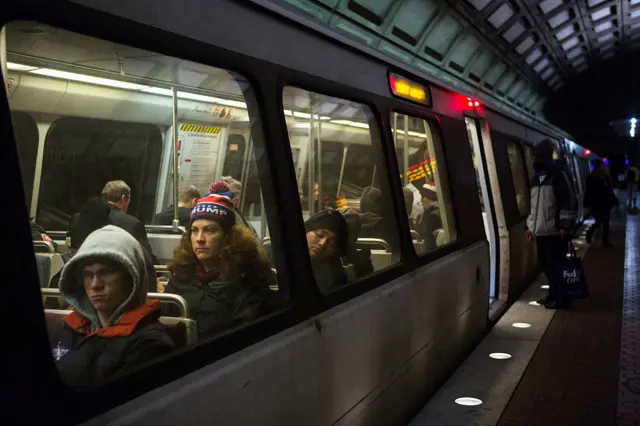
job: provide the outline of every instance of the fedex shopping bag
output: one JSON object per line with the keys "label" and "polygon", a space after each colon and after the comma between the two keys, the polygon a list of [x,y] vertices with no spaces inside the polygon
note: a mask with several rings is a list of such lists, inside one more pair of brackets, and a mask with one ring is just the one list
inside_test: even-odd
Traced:
{"label": "fedex shopping bag", "polygon": [[564,287],[564,293],[571,299],[580,299],[589,297],[589,292],[582,261],[578,256],[571,242],[568,242],[568,250],[565,256],[559,265],[560,282]]}

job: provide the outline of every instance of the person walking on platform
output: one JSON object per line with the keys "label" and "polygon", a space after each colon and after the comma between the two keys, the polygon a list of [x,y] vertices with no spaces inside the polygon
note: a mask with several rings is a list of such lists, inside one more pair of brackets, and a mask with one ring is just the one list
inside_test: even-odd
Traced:
{"label": "person walking on platform", "polygon": [[526,224],[526,237],[529,242],[536,240],[538,259],[542,270],[548,279],[549,291],[547,296],[537,302],[550,309],[557,309],[566,307],[569,301],[562,283],[557,273],[559,264],[566,254],[576,219],[576,199],[570,185],[568,176],[553,163],[553,143],[547,139],[539,143],[534,149],[534,166],[536,173],[531,182],[531,209]]}
{"label": "person walking on platform", "polygon": [[640,178],[640,172],[637,168],[633,166],[629,166],[624,174],[624,178],[627,185],[628,197],[628,203],[629,207],[636,207],[637,185]]}
{"label": "person walking on platform", "polygon": [[591,243],[595,230],[602,226],[603,229],[602,242],[603,247],[610,247],[609,236],[609,225],[611,209],[615,206],[619,206],[619,201],[614,193],[610,177],[608,175],[606,167],[602,160],[597,159],[594,163],[594,169],[586,180],[584,200],[584,206],[589,209],[595,220],[595,224],[588,230],[586,238],[588,243]]}

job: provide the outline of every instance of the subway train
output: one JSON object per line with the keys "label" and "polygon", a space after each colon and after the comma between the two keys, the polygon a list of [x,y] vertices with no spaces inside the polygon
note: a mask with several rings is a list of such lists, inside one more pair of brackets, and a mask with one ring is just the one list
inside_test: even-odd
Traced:
{"label": "subway train", "polygon": [[[53,424],[190,425],[209,423],[228,425],[325,425],[329,424],[394,425],[409,421],[538,273],[534,246],[526,242],[524,228],[529,208],[528,184],[533,175],[532,147],[546,137],[556,142],[556,159],[564,164],[580,200],[593,154],[573,141],[568,134],[540,120],[518,118],[416,73],[416,71],[246,2],[223,0],[214,2],[153,0],[123,1],[77,0],[42,4],[30,0],[6,6],[2,12],[2,139],[0,166],[7,187],[0,219],[14,225],[2,233],[2,245],[14,247],[5,255],[5,278],[12,281],[4,299],[14,301],[4,311],[29,319],[4,339],[8,359],[0,368],[12,390],[9,398],[24,424],[45,417]],[[205,196],[211,181],[228,175],[242,183],[237,212],[256,233],[257,244],[272,246],[278,283],[270,289],[278,301],[277,309],[209,339],[197,339],[184,300],[160,293],[148,297],[182,306],[180,317],[165,319],[168,327],[183,323],[187,342],[168,357],[152,360],[131,373],[85,389],[72,388],[59,378],[48,344],[46,321],[65,312],[43,309],[43,300],[60,294],[48,284],[62,266],[69,220],[88,197],[99,194],[106,181],[122,179],[132,187],[130,213],[144,222],[162,277],[183,231],[179,226],[151,226],[154,214],[176,205],[178,188],[193,184]],[[381,235],[357,236],[355,246],[370,249],[374,272],[359,276],[345,263],[348,284],[324,293],[315,283],[303,222],[328,206],[349,208],[361,216],[376,214]],[[30,241],[29,219],[41,225],[56,244]],[[423,234],[414,226],[429,213],[439,224]]]}

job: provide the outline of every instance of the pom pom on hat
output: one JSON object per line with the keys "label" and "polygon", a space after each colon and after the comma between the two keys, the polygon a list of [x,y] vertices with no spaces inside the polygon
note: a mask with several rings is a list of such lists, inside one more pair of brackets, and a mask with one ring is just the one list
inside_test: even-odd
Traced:
{"label": "pom pom on hat", "polygon": [[224,196],[229,198],[230,200],[233,199],[234,195],[229,186],[226,182],[219,180],[212,182],[209,188],[209,194],[215,194]]}

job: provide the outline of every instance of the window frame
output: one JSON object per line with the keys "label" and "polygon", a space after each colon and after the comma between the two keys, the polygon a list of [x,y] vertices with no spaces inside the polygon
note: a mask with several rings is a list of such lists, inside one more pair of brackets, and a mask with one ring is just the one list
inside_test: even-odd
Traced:
{"label": "window frame", "polygon": [[[454,221],[454,226],[449,230],[455,230],[455,239],[433,250],[428,250],[422,254],[415,252],[415,246],[411,242],[411,249],[413,253],[418,259],[422,259],[435,253],[439,253],[450,246],[455,245],[460,239],[460,232],[457,211],[451,189],[451,183],[449,178],[451,171],[447,157],[442,129],[437,115],[428,111],[420,111],[413,109],[399,108],[388,110],[388,119],[390,124],[394,113],[401,114],[418,119],[426,121],[430,127],[431,134],[437,133],[439,138],[443,159],[437,159],[438,163],[444,166],[443,169],[447,179],[448,193],[448,200],[452,210],[450,217]],[[391,131],[391,123],[389,127],[392,139],[393,147],[393,154],[397,165],[399,160],[396,153],[395,146],[395,140]],[[422,266],[435,260],[442,256],[436,256],[427,262],[420,265]],[[409,218],[403,201],[404,217]],[[403,187],[401,180],[399,188]],[[446,253],[450,253],[447,249]]]}
{"label": "window frame", "polygon": [[[310,317],[309,309],[295,305],[304,304],[304,293],[293,289],[291,276],[295,276],[295,262],[282,260],[286,266],[278,281],[288,283],[289,296],[287,305],[240,328],[230,330],[214,338],[156,360],[126,375],[88,389],[75,389],[66,384],[60,377],[50,352],[44,311],[28,225],[29,215],[25,210],[14,216],[23,216],[11,222],[23,222],[23,233],[13,240],[19,249],[14,254],[30,261],[27,283],[23,286],[16,286],[16,300],[23,300],[21,307],[28,305],[34,327],[29,333],[32,340],[22,347],[35,349],[29,353],[29,362],[23,353],[19,365],[37,365],[43,372],[36,384],[47,389],[49,396],[57,395],[48,402],[62,409],[73,406],[75,410],[63,410],[69,414],[66,420],[69,424],[81,423],[105,412],[112,407],[124,404],[146,393],[172,382],[295,325]],[[0,21],[1,28],[14,22],[30,21],[108,42],[112,42],[225,70],[243,76],[250,86],[243,94],[250,116],[252,137],[263,152],[262,159],[256,159],[259,171],[266,168],[272,177],[268,192],[276,194],[280,188],[276,164],[278,155],[273,149],[277,144],[268,142],[276,139],[268,123],[275,118],[269,112],[270,105],[263,99],[267,80],[275,81],[273,70],[283,67],[271,65],[258,59],[250,58],[214,45],[188,39],[165,30],[150,27],[77,5],[70,4],[63,7],[70,13],[47,14],[45,8],[7,14]],[[280,247],[286,247],[287,233],[283,232],[287,219],[287,203],[275,194],[273,203],[279,215],[272,215],[270,234],[281,241]],[[17,181],[18,188],[12,190],[23,195],[18,160],[12,166],[8,154],[0,163],[10,163],[1,172],[9,175],[5,182]],[[0,118],[10,123],[5,128],[5,138],[15,151],[15,138],[10,119],[11,110],[7,104],[0,108]],[[265,71],[262,75],[254,72],[257,63]],[[124,30],[114,34],[112,28],[120,27]],[[20,278],[25,282],[25,271],[21,270]],[[4,86],[0,94],[8,98]]]}

